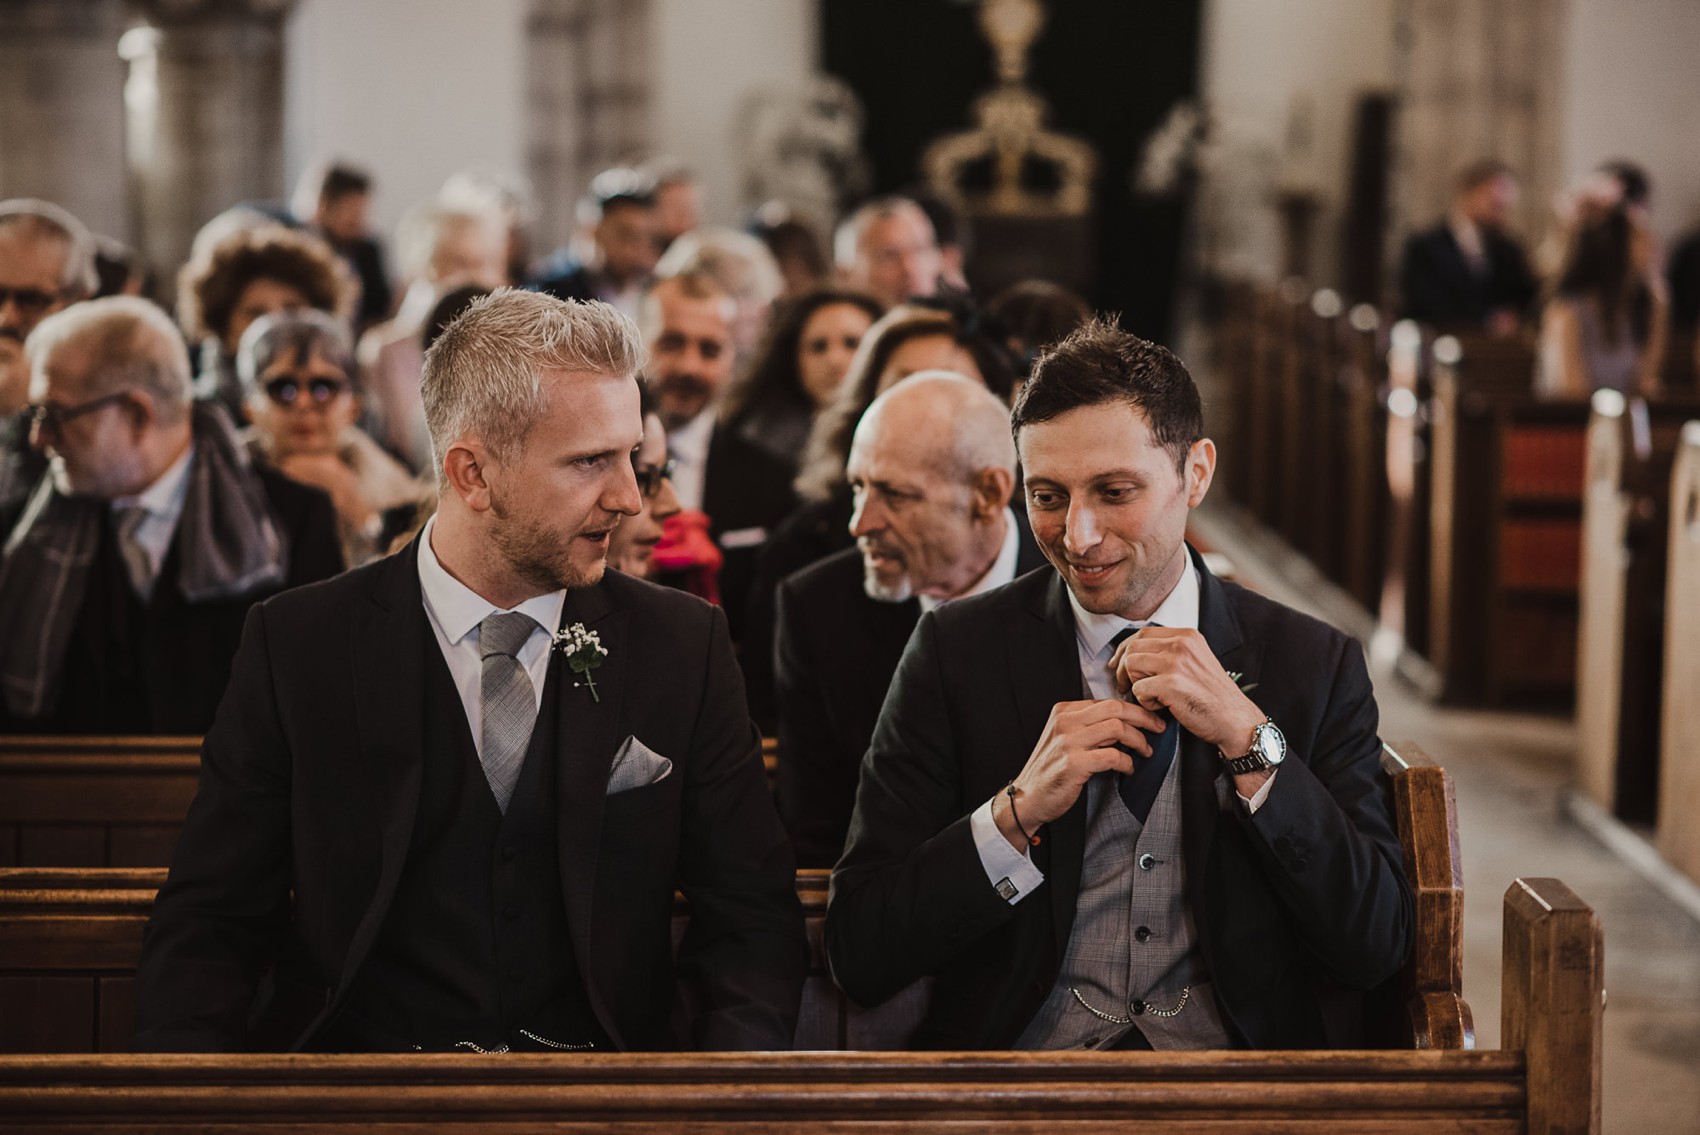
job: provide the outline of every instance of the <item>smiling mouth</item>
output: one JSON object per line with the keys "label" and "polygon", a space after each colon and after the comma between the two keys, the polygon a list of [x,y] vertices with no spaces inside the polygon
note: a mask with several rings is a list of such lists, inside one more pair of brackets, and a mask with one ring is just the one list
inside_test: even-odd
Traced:
{"label": "smiling mouth", "polygon": [[1070,571],[1083,582],[1089,583],[1101,581],[1107,577],[1113,569],[1119,566],[1119,561],[1106,564],[1096,565],[1068,564]]}

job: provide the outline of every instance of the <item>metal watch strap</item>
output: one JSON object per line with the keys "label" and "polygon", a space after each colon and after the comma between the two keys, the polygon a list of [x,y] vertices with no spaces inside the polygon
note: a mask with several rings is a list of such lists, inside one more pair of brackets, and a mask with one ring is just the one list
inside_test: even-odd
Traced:
{"label": "metal watch strap", "polygon": [[1273,726],[1272,718],[1267,718],[1254,729],[1253,739],[1247,752],[1239,757],[1225,759],[1226,767],[1232,775],[1242,775],[1267,769],[1274,767],[1263,754],[1263,750],[1257,738],[1257,732],[1266,726]]}

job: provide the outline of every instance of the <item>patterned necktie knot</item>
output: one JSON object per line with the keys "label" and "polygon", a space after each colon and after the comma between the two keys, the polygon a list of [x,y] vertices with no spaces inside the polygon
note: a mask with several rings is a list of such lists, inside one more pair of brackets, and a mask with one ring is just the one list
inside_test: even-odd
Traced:
{"label": "patterned necktie knot", "polygon": [[522,612],[509,612],[489,615],[479,623],[481,657],[487,659],[497,655],[515,657],[533,632],[539,625],[532,617]]}

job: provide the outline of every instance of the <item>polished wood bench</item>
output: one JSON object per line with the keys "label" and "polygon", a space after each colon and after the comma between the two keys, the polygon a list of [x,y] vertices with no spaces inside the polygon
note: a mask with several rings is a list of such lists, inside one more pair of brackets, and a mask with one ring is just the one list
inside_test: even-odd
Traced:
{"label": "polished wood bench", "polygon": [[[200,736],[0,736],[0,867],[166,867],[198,784]],[[776,778],[776,741],[764,737],[761,750],[770,789]]]}
{"label": "polished wood bench", "polygon": [[1659,852],[1692,880],[1700,881],[1700,824],[1695,824],[1691,802],[1700,791],[1700,699],[1694,695],[1700,688],[1700,424],[1700,419],[1686,424],[1671,476],[1666,584],[1666,622],[1660,745],[1661,751],[1657,838]]}
{"label": "polished wood bench", "polygon": [[1600,1131],[1603,950],[1599,923],[1587,905],[1556,879],[1514,882],[1505,899],[1503,1050],[1492,1052],[882,1053],[332,1056],[0,1056],[0,1124],[40,1133],[226,1131],[399,1135],[403,1132],[772,1132],[815,1131],[907,1133],[956,1131],[1201,1133],[1208,1132],[1431,1132],[1560,1135]]}

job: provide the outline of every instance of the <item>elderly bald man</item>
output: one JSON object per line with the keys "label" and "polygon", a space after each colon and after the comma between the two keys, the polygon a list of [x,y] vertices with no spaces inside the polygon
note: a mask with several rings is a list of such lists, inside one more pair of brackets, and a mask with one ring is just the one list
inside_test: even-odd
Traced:
{"label": "elderly bald man", "polygon": [[923,371],[890,388],[869,407],[856,431],[846,471],[856,502],[850,526],[858,545],[788,577],[778,590],[775,676],[779,718],[779,805],[802,867],[831,866],[842,849],[855,799],[859,770],[886,692],[910,634],[923,612],[949,600],[990,590],[1045,564],[1022,512],[1008,507],[1016,480],[1016,460],[1007,407],[978,382],[946,371]]}

